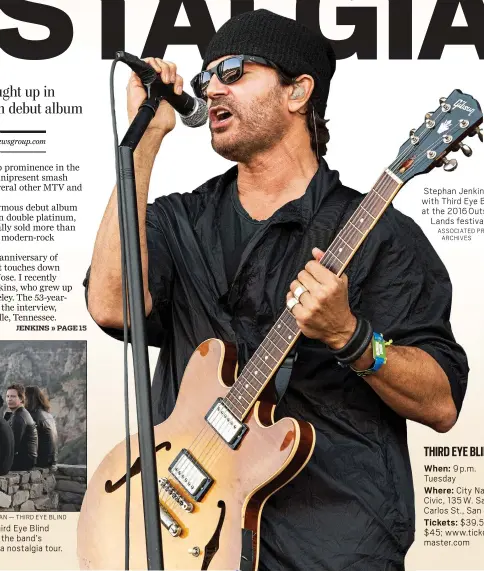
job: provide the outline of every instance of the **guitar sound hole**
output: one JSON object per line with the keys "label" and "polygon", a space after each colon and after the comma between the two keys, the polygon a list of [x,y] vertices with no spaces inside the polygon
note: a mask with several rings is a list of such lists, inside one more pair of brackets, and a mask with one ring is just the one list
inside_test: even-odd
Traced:
{"label": "guitar sound hole", "polygon": [[225,519],[226,509],[225,502],[219,501],[217,505],[221,511],[219,521],[212,537],[209,541],[205,547],[205,554],[201,569],[202,571],[207,570],[213,558],[217,552],[219,548],[219,542],[221,530]]}
{"label": "guitar sound hole", "polygon": [[[121,487],[126,483],[126,473],[115,483],[113,485],[112,480],[106,481],[105,485],[105,489],[106,493],[113,493]],[[140,458],[138,457],[131,467],[130,472],[130,479],[141,472],[141,467]],[[166,448],[167,451],[171,449],[171,442],[165,442],[156,446],[155,453],[164,448]]]}

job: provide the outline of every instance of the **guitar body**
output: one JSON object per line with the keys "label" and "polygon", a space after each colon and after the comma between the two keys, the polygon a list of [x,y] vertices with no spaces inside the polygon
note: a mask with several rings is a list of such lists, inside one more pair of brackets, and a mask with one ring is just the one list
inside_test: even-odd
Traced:
{"label": "guitar body", "polygon": [[[234,355],[226,354],[226,346],[220,340],[210,339],[199,346],[191,358],[184,374],[176,406],[170,417],[154,429],[158,478],[169,478],[171,492],[180,495],[175,499],[167,492],[161,492],[160,503],[181,528],[179,536],[174,536],[161,524],[165,569],[240,569],[244,571],[255,571],[258,566],[260,512],[267,498],[296,475],[308,462],[314,447],[314,429],[309,423],[286,418],[273,424],[273,403],[258,400],[244,421],[248,429],[236,449],[232,449],[208,424],[205,417],[217,399],[225,396],[234,380],[236,365]],[[91,479],[82,507],[78,528],[78,554],[81,567],[87,569],[124,569],[125,474],[126,468],[125,443],[121,442],[108,454]],[[131,437],[132,454],[130,536],[130,569],[147,569],[138,440],[136,435]],[[187,450],[209,476],[212,483],[201,500],[196,502],[171,475],[169,468],[182,450]],[[180,496],[194,507],[191,512],[179,504]]]}

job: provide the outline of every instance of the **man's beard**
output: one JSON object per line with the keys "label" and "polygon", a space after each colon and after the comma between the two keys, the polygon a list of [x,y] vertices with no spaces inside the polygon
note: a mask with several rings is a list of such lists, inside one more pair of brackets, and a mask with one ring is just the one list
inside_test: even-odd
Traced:
{"label": "man's beard", "polygon": [[229,160],[242,163],[247,162],[259,153],[268,150],[283,138],[286,130],[286,125],[280,111],[281,95],[281,88],[277,86],[263,97],[254,99],[249,107],[242,107],[233,101],[226,102],[219,100],[216,104],[228,108],[239,125],[227,127],[233,132],[227,133],[212,132],[212,147],[220,155]]}

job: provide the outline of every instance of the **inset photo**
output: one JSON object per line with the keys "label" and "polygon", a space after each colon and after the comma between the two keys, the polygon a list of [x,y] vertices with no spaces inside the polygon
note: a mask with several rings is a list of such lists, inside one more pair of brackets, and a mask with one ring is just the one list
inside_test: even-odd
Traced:
{"label": "inset photo", "polygon": [[0,512],[17,512],[52,511],[75,512],[80,510],[87,484],[87,341],[0,341]]}

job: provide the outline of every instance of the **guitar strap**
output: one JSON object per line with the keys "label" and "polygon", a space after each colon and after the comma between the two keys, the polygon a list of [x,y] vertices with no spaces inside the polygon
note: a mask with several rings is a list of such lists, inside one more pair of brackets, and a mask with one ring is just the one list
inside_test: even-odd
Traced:
{"label": "guitar strap", "polygon": [[[319,248],[325,251],[333,241],[342,225],[350,203],[355,199],[355,191],[342,186],[325,200],[324,200],[313,217],[303,237],[301,246],[293,266],[294,276],[312,257],[311,249],[317,244]],[[274,386],[276,403],[278,404],[284,395],[291,379],[294,364],[298,357],[297,348],[300,337],[288,354],[275,375]]]}

